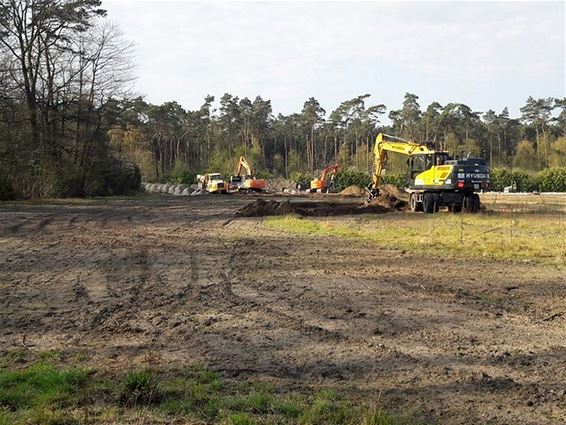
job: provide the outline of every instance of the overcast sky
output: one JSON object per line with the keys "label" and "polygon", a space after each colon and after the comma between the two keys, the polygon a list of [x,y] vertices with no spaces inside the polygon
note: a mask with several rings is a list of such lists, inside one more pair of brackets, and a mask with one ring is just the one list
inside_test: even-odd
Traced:
{"label": "overcast sky", "polygon": [[372,94],[369,104],[385,103],[389,110],[400,107],[405,92],[417,93],[422,109],[436,99],[443,105],[449,102],[462,102],[481,112],[493,107],[498,112],[507,105],[512,116],[517,116],[527,97],[564,97],[566,91],[565,2],[555,2],[241,2],[132,1],[102,0],[109,18],[120,26],[127,39],[134,42],[138,92],[153,104],[175,100],[188,109],[198,108],[207,94],[215,95],[217,100],[226,92],[241,97],[271,99],[274,112],[286,114],[300,111],[305,100],[313,95],[329,113],[344,100],[366,93]]}

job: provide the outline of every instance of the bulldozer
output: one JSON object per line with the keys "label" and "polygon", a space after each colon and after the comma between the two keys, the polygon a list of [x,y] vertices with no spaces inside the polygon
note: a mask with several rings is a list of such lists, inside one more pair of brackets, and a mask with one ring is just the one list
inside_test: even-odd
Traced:
{"label": "bulldozer", "polygon": [[[232,176],[230,180],[230,185],[232,189],[235,189],[240,192],[256,192],[265,191],[267,187],[267,181],[264,179],[259,179],[255,177],[251,166],[244,156],[240,156],[237,167],[236,175]],[[245,171],[245,173],[241,172]]]}
{"label": "bulldozer", "polygon": [[[339,169],[339,164],[333,164],[325,167],[321,174],[320,178],[316,178],[310,182],[310,193],[319,192],[327,192],[335,190],[335,184],[334,179]],[[328,180],[329,175],[330,179]]]}
{"label": "bulldozer", "polygon": [[213,194],[227,193],[228,188],[227,184],[220,173],[209,173],[202,175],[197,175],[197,179],[200,189],[205,190]]}
{"label": "bulldozer", "polygon": [[372,177],[372,182],[369,189],[369,201],[379,195],[379,190],[382,174],[388,161],[389,153],[395,153],[407,156],[407,191],[410,195],[409,206],[411,211],[423,211],[427,213],[433,213],[438,211],[440,207],[447,207],[449,211],[477,213],[480,209],[480,199],[477,192],[489,189],[490,181],[490,171],[484,159],[471,157],[461,158],[453,158],[448,151],[439,151],[426,145],[381,133],[376,138],[374,149],[374,167]]}

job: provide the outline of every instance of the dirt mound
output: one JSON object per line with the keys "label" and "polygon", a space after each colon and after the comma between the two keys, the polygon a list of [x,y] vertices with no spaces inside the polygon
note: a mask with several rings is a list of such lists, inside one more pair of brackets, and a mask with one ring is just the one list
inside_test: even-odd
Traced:
{"label": "dirt mound", "polygon": [[291,204],[289,201],[285,202],[281,202],[273,200],[269,200],[257,199],[257,200],[246,205],[236,212],[237,216],[251,217],[275,215],[286,215],[294,212]]}
{"label": "dirt mound", "polygon": [[366,191],[362,188],[356,185],[351,185],[340,192],[339,194],[343,196],[362,197],[367,195]]}
{"label": "dirt mound", "polygon": [[274,179],[269,182],[269,187],[270,191],[275,192],[291,192],[291,191],[296,189],[296,184],[293,180],[281,179]]}
{"label": "dirt mound", "polygon": [[298,202],[267,200],[259,199],[245,206],[236,212],[236,216],[249,217],[257,217],[294,214],[302,216],[311,216],[318,217],[372,213],[382,213],[395,211],[397,207],[387,207],[379,203],[367,203],[363,204],[355,203],[304,202]]}
{"label": "dirt mound", "polygon": [[380,187],[380,194],[384,193],[388,195],[396,198],[407,203],[409,202],[409,193],[407,192],[403,189],[391,184],[386,184]]}
{"label": "dirt mound", "polygon": [[380,195],[365,204],[363,208],[372,208],[379,207],[385,210],[390,211],[398,211],[405,210],[408,204],[408,202],[398,198],[384,191],[380,191]]}
{"label": "dirt mound", "polygon": [[409,201],[409,194],[402,189],[390,184],[387,184],[380,187],[379,194],[380,195],[365,203],[364,208],[381,208],[388,211],[401,211],[406,209]]}

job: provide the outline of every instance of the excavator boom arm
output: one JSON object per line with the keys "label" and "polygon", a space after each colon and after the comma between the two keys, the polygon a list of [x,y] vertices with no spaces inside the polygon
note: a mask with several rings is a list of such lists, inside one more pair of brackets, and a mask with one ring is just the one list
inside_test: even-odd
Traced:
{"label": "excavator boom arm", "polygon": [[245,169],[246,173],[246,175],[248,175],[252,176],[253,174],[251,165],[248,163],[244,156],[241,156],[238,163],[237,174],[236,172],[237,177],[242,175],[242,169]]}
{"label": "excavator boom arm", "polygon": [[381,133],[376,138],[374,149],[374,169],[372,177],[372,185],[371,189],[377,191],[380,184],[382,172],[384,167],[387,164],[388,158],[387,152],[393,152],[409,156],[415,153],[433,154],[434,152],[424,145]]}
{"label": "excavator boom arm", "polygon": [[321,175],[320,180],[322,180],[324,181],[328,175],[335,174],[338,172],[339,166],[338,164],[335,164],[325,167]]}

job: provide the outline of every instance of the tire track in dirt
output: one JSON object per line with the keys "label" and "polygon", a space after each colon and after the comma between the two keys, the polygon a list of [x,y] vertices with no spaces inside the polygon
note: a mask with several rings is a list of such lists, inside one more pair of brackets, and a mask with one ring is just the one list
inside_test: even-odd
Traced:
{"label": "tire track in dirt", "polygon": [[[274,306],[272,301],[273,289],[263,292],[264,282],[257,282],[243,271],[251,271],[266,258],[262,254],[258,256],[255,241],[250,238],[242,238],[230,243],[223,242],[225,251],[230,252],[226,269],[218,273],[219,281],[202,287],[197,301],[202,304],[214,307],[214,311],[221,312],[220,316],[212,314],[205,325],[213,337],[205,338],[207,356],[217,370],[222,370],[234,376],[244,373],[266,373],[272,376],[311,375],[300,362],[289,365],[289,359],[265,358],[266,353],[286,348],[293,339],[292,344],[334,344],[348,341],[349,337],[342,333],[326,329],[318,325],[307,323],[300,309],[295,308],[292,314]],[[331,367],[320,362],[321,371],[326,377],[334,374]],[[263,246],[262,250],[272,256],[276,250],[270,246]],[[284,330],[286,337],[275,336]],[[223,318],[227,313],[231,314],[229,321]],[[262,347],[268,347],[269,351]]]}
{"label": "tire track in dirt", "polygon": [[[90,327],[92,330],[97,329],[110,330],[114,333],[117,329],[128,316],[134,316],[140,309],[140,295],[145,288],[146,290],[150,280],[150,266],[147,249],[143,249],[130,254],[124,264],[114,265],[110,270],[119,270],[125,267],[133,267],[126,272],[137,271],[136,275],[122,280],[116,279],[116,275],[106,275],[106,290],[113,298],[110,306],[106,306],[99,310],[91,321]],[[109,257],[110,262],[122,261],[111,256]]]}
{"label": "tire track in dirt", "polygon": [[38,224],[31,230],[40,231],[38,230],[43,230],[50,224],[54,221],[55,214],[49,214],[51,215],[47,215],[44,219],[40,220]]}
{"label": "tire track in dirt", "polygon": [[82,276],[79,274],[76,278],[73,285],[73,289],[75,296],[74,302],[79,303],[84,303],[89,304],[93,301],[90,298],[88,291],[82,282]]}
{"label": "tire track in dirt", "polygon": [[[157,199],[95,201],[79,207],[29,206],[8,209],[0,224],[3,244],[0,248],[0,350],[20,346],[24,334],[30,350],[60,349],[66,352],[89,351],[97,368],[121,371],[153,350],[163,356],[164,367],[200,363],[231,376],[251,376],[289,386],[329,385],[363,398],[381,397],[381,402],[424,409],[441,424],[470,423],[473,416],[480,423],[507,424],[562,423],[566,413],[564,329],[563,302],[565,294],[563,269],[471,258],[451,262],[427,256],[384,251],[372,244],[341,243],[335,238],[290,235],[263,227],[255,220],[234,218],[232,211],[240,206],[238,197],[201,200]],[[53,218],[41,232],[32,230],[46,218]],[[415,271],[415,263],[425,264],[429,272]],[[18,226],[13,234],[8,226]]]}

